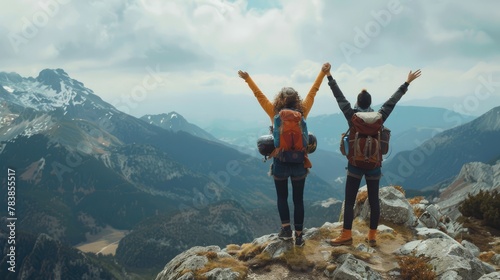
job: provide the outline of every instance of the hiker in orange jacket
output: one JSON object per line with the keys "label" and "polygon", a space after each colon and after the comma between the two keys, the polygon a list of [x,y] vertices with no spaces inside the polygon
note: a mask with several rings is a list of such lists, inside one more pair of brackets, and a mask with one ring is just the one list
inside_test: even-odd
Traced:
{"label": "hiker in orange jacket", "polygon": [[[370,206],[370,227],[368,235],[366,239],[370,246],[376,246],[376,234],[380,215],[379,194],[379,182],[382,175],[381,170],[381,163],[376,167],[372,169],[366,169],[355,166],[349,161],[347,168],[347,175],[345,189],[345,201],[343,223],[343,229],[339,237],[328,241],[333,246],[352,245],[352,236],[351,232],[353,220],[353,210],[355,201],[362,177],[365,176],[368,192],[368,198]],[[373,112],[371,105],[371,95],[365,90],[358,94],[356,103],[353,109],[328,70],[327,76],[330,87],[339,107],[348,121],[349,127],[352,127],[351,119],[356,112]],[[410,71],[406,81],[382,106],[379,111],[383,122],[388,118],[397,103],[406,92],[410,83],[421,75],[421,71],[417,70],[414,72]]]}
{"label": "hiker in orange jacket", "polygon": [[[281,162],[278,158],[273,158],[273,163],[271,167],[271,174],[273,175],[277,196],[277,206],[281,221],[281,229],[278,235],[280,239],[292,239],[292,233],[288,203],[288,177],[290,177],[293,191],[294,214],[295,246],[303,246],[304,242],[302,236],[304,213],[303,195],[306,177],[309,169],[312,165],[306,155],[304,163],[289,163]],[[280,92],[276,95],[273,102],[267,98],[253,81],[248,73],[240,70],[238,74],[248,85],[264,110],[268,114],[272,125],[275,116],[284,108],[291,109],[301,112],[304,119],[306,119],[313,105],[315,96],[318,91],[324,77],[330,69],[330,65],[325,63],[322,68],[305,99],[302,101],[296,90],[290,87],[283,87]]]}

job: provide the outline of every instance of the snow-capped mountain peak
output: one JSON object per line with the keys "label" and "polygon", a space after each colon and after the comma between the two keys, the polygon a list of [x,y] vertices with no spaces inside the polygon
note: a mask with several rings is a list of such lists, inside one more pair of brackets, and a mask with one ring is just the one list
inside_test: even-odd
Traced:
{"label": "snow-capped mountain peak", "polygon": [[80,91],[85,95],[93,92],[88,89],[84,87],[83,83],[76,80],[70,78],[68,74],[62,69],[45,69],[40,72],[38,77],[36,79],[39,83],[48,86],[54,90],[58,93],[64,91],[63,85],[67,85],[75,90]]}
{"label": "snow-capped mountain peak", "polygon": [[[80,82],[71,78],[63,69],[46,69],[41,71],[37,77],[23,77],[16,73],[0,72],[0,140],[7,140],[14,139],[19,135],[32,136],[30,135],[45,133],[60,142],[68,143],[81,142],[84,138],[86,143],[94,143],[103,144],[98,132],[105,131],[111,127],[111,118],[116,115],[120,115],[118,110],[95,94]],[[82,128],[75,129],[74,123],[75,119]],[[75,135],[80,135],[78,139]],[[89,132],[94,134],[88,135]]]}
{"label": "snow-capped mountain peak", "polygon": [[[68,107],[73,107],[83,105],[90,96],[94,96],[93,91],[85,87],[83,83],[73,79],[62,69],[44,69],[39,73],[38,77],[34,78],[30,77],[26,78],[22,77],[15,73],[0,73],[0,86],[3,90],[0,94],[3,99],[21,106],[25,108],[31,108],[37,111],[48,112],[61,108],[66,112]],[[97,106],[103,107],[109,104],[96,104]]]}

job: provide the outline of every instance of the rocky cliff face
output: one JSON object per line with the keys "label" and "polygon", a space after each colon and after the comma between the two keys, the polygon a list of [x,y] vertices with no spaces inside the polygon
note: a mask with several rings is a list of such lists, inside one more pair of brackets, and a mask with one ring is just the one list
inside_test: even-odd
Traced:
{"label": "rocky cliff face", "polygon": [[469,194],[473,195],[479,193],[480,190],[487,191],[496,190],[500,190],[500,160],[496,164],[492,165],[479,162],[474,162],[466,164],[463,166],[459,174],[451,184],[447,188],[443,189],[439,199],[438,204],[444,212],[451,217],[455,218],[459,216],[458,206],[467,196]]}
{"label": "rocky cliff face", "polygon": [[[499,279],[500,272],[496,272],[500,263],[500,248],[496,247],[496,252],[482,252],[473,244],[465,240],[455,239],[464,229],[441,211],[440,207],[422,199],[406,199],[403,190],[393,187],[383,187],[381,191],[381,222],[378,228],[377,247],[369,247],[364,241],[368,228],[366,222],[368,215],[368,202],[363,198],[366,194],[366,188],[362,188],[359,193],[355,212],[357,216],[353,228],[353,246],[331,247],[327,241],[337,236],[343,224],[326,222],[322,227],[304,229],[305,247],[295,247],[292,241],[281,241],[275,233],[256,238],[250,243],[239,245],[228,245],[222,249],[218,246],[194,247],[180,254],[169,262],[157,276],[156,280],[177,279],[354,279],[402,279],[406,264],[401,261],[405,256],[419,258],[437,279]],[[412,275],[419,276],[420,271],[414,271]]]}

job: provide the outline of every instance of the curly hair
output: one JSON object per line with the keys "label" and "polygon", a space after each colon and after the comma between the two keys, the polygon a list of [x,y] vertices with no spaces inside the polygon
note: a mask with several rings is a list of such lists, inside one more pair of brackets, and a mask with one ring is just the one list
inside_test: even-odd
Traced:
{"label": "curly hair", "polygon": [[277,95],[276,95],[273,103],[274,109],[275,114],[278,114],[280,110],[284,109],[285,108],[294,109],[302,113],[303,113],[303,110],[302,101],[297,91],[290,87],[283,87]]}

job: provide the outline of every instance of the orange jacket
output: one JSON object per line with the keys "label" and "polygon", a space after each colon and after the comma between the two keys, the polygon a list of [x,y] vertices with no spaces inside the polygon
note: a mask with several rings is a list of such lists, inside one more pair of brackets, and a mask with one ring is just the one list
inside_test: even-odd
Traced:
{"label": "orange jacket", "polygon": [[[274,107],[272,103],[263,93],[253,81],[249,75],[245,80],[250,88],[253,92],[258,101],[264,110],[270,118],[272,125],[275,116]],[[302,100],[303,110],[304,110],[303,115],[304,119],[306,119],[314,103],[314,99],[316,95],[325,76],[324,72],[320,71],[315,81],[306,97]],[[311,168],[312,164],[306,154],[306,159],[304,163],[304,168]]]}
{"label": "orange jacket", "polygon": [[[274,108],[272,103],[263,93],[253,81],[249,75],[245,80],[250,88],[253,92],[258,101],[264,110],[270,118],[272,125],[275,114]],[[324,72],[320,71],[315,81],[305,99],[303,99],[302,103],[304,111],[303,113],[304,119],[306,119],[313,105],[316,94],[319,90],[321,84],[325,76]]]}

